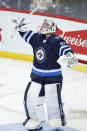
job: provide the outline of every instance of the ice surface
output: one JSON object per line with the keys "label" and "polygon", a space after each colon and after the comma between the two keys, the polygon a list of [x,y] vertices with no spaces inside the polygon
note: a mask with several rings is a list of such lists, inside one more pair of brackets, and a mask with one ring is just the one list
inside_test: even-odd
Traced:
{"label": "ice surface", "polygon": [[[0,125],[4,125],[18,123],[23,122],[25,119],[26,118],[23,104],[24,91],[27,85],[27,84],[30,80],[30,74],[32,67],[32,62],[28,62],[15,60],[12,59],[0,58]],[[63,69],[64,82],[63,83],[62,95],[64,106],[64,110],[66,115],[67,125],[69,127],[80,130],[81,131],[87,131],[87,74],[85,73],[69,70],[67,70]]]}
{"label": "ice surface", "polygon": [[[19,124],[14,124],[10,125],[0,126],[0,131],[28,131],[28,129],[24,127],[21,123],[17,123]],[[43,127],[44,128],[37,131],[79,131],[77,130],[66,127],[62,127],[57,129],[52,130],[54,129],[48,128],[48,125],[46,123],[45,128]]]}

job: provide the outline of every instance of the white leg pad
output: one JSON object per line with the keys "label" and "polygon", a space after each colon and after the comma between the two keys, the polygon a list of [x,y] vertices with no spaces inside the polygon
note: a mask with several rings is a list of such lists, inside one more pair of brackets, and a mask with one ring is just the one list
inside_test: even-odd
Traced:
{"label": "white leg pad", "polygon": [[54,119],[48,120],[49,125],[54,129],[61,127],[61,119],[60,118],[58,119]]}
{"label": "white leg pad", "polygon": [[47,111],[46,110],[47,113],[45,114],[49,115],[44,117],[48,117],[48,121],[50,125],[54,128],[61,126],[61,121],[60,112],[58,98],[57,88],[57,84],[46,84],[45,87],[45,99]]}
{"label": "white leg pad", "polygon": [[29,129],[39,129],[42,125],[40,124],[42,123],[37,121],[30,119],[29,120],[26,124],[25,127]]}
{"label": "white leg pad", "polygon": [[44,121],[45,120],[44,109],[44,105],[43,107],[44,101],[44,97],[39,97],[39,95],[41,88],[41,84],[40,84],[33,82],[32,82],[29,90],[27,96],[27,106],[30,118],[36,121]]}

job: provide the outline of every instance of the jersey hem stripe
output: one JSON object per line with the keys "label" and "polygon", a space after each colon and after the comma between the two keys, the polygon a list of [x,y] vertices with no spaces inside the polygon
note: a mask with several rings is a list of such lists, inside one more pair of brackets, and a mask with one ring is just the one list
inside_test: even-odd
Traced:
{"label": "jersey hem stripe", "polygon": [[49,73],[47,72],[51,73],[53,72],[57,72],[61,71],[61,68],[56,69],[52,69],[48,70],[42,69],[37,68],[33,65],[32,69],[36,70],[38,72]]}

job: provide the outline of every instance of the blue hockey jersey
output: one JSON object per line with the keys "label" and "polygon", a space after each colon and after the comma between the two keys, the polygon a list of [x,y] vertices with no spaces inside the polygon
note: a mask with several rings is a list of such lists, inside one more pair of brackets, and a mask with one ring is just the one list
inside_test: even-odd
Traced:
{"label": "blue hockey jersey", "polygon": [[58,75],[62,75],[61,68],[61,66],[57,61],[61,55],[64,55],[68,53],[68,52],[72,52],[73,53],[72,49],[71,49],[65,41],[61,38],[60,38],[55,34],[53,34],[46,39],[46,36],[43,34],[36,33],[32,31],[28,31],[30,32],[19,32],[21,36],[26,42],[32,46],[33,50],[34,58],[33,65],[32,69],[31,78],[37,78],[35,77],[39,78],[39,77],[44,79],[48,77],[50,79],[54,77],[54,78],[60,76]]}

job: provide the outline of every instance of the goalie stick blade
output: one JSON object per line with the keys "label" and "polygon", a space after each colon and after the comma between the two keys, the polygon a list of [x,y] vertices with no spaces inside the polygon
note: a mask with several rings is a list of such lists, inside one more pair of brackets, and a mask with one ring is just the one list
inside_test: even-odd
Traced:
{"label": "goalie stick blade", "polygon": [[[12,124],[0,126],[0,131],[30,131],[21,124],[23,123],[19,123],[17,124]],[[66,127],[62,127],[58,129],[54,130],[52,129],[48,129],[48,127],[46,128],[45,126],[45,128],[37,130],[33,130],[36,131],[78,131],[80,130],[76,130],[71,128]]]}

